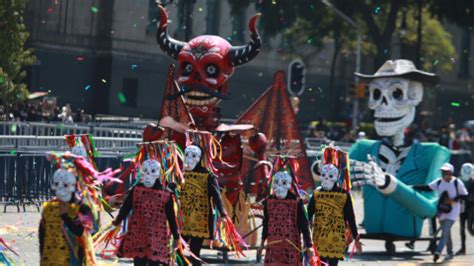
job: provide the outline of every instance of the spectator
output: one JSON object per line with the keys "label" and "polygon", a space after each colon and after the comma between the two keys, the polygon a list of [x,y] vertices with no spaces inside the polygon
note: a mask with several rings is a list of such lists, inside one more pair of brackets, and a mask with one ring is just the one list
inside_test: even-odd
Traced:
{"label": "spectator", "polygon": [[67,105],[62,107],[62,111],[58,116],[61,120],[64,123],[68,124],[72,124],[73,123],[72,112],[72,111],[69,105]]}
{"label": "spectator", "polygon": [[437,262],[443,250],[445,245],[447,245],[447,254],[445,258],[446,261],[452,259],[453,256],[451,232],[451,228],[457,218],[460,214],[461,208],[460,200],[466,198],[468,193],[462,181],[453,176],[454,168],[450,163],[445,163],[440,169],[442,174],[442,178],[438,178],[427,185],[414,185],[414,189],[422,191],[437,191],[439,199],[438,208],[438,215],[441,225],[441,231],[442,233],[441,238],[437,245],[433,260]]}
{"label": "spectator", "polygon": [[469,163],[464,163],[462,166],[460,171],[461,179],[464,183],[467,189],[468,193],[468,198],[464,200],[462,200],[461,204],[460,223],[461,249],[457,251],[455,255],[466,255],[466,240],[465,227],[469,216],[469,212],[472,207],[474,202],[467,200],[474,195],[474,168],[473,164]]}

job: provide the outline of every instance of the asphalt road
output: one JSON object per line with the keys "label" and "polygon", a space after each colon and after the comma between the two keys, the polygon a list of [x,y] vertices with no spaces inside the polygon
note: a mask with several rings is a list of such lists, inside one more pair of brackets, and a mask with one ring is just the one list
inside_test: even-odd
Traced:
{"label": "asphalt road", "polygon": [[[6,213],[0,212],[0,236],[4,238],[8,243],[14,242],[13,244],[20,254],[22,262],[28,266],[39,265],[38,238],[37,231],[40,215],[34,207],[28,207],[26,212],[17,213],[15,207],[9,207]],[[364,245],[364,253],[354,256],[351,261],[343,261],[338,265],[399,265],[403,266],[416,265],[434,265],[432,262],[432,255],[426,251],[428,242],[417,242],[413,251],[405,247],[404,242],[396,242],[396,253],[393,257],[386,254],[383,241],[367,240],[363,240]],[[443,256],[438,264],[447,265],[474,265],[474,238],[467,233],[467,255],[461,256],[457,256],[453,259],[447,262],[443,262]],[[235,265],[261,265],[256,262],[256,255],[255,251],[246,251],[246,258],[236,258],[230,253],[230,261]],[[212,265],[226,265],[222,263],[218,264],[218,252],[214,250],[205,250],[202,255],[205,261],[208,261]],[[457,221],[452,230],[454,249],[455,253],[460,247],[459,223]],[[360,222],[363,216],[362,201],[359,194],[355,193],[355,207],[358,220]],[[133,263],[129,260],[118,260],[115,265],[130,265]],[[423,236],[428,236],[428,225],[425,221]],[[101,260],[103,265],[112,264],[113,261]]]}

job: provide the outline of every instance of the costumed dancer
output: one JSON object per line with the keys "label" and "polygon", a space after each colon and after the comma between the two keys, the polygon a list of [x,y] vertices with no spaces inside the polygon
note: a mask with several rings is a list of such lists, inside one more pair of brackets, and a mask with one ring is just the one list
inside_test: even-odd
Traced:
{"label": "costumed dancer", "polygon": [[243,240],[235,229],[232,222],[224,209],[220,190],[212,161],[217,157],[220,150],[218,141],[213,136],[210,132],[198,131],[186,131],[187,140],[184,159],[184,176],[186,181],[182,186],[180,192],[180,198],[182,217],[183,222],[182,231],[183,238],[190,246],[192,265],[201,265],[200,254],[204,239],[214,240],[218,238],[222,242],[229,248],[241,253],[241,245],[246,246]]}
{"label": "costumed dancer", "polygon": [[[182,174],[179,168],[179,152],[174,142],[158,141],[139,144],[139,149],[136,160],[138,172],[134,186],[130,189],[120,210],[112,225],[103,232],[99,232],[95,245],[105,242],[106,246],[102,254],[108,253],[107,246],[111,242],[116,248],[111,250],[112,254],[121,257],[133,258],[135,265],[166,265],[173,264],[174,252],[179,246],[178,220],[175,212],[176,200],[175,194],[176,182],[182,182]],[[119,225],[126,220],[123,232],[118,236],[120,229]],[[171,234],[173,238],[173,245],[170,246]]]}
{"label": "costumed dancer", "polygon": [[275,173],[271,179],[271,195],[263,201],[264,209],[263,229],[262,231],[261,244],[257,252],[257,258],[260,258],[263,250],[266,250],[264,265],[303,265],[303,259],[301,245],[301,234],[303,237],[303,241],[306,253],[311,260],[315,256],[311,238],[307,216],[303,201],[300,197],[296,177],[291,176],[291,169],[281,169]]}
{"label": "costumed dancer", "polygon": [[353,208],[353,204],[350,192],[349,165],[348,155],[340,150],[332,147],[328,147],[323,150],[323,157],[321,162],[320,171],[321,186],[316,189],[313,194],[308,205],[308,216],[313,226],[313,240],[322,262],[328,263],[330,266],[337,265],[339,260],[343,260],[345,251],[351,240],[355,239],[355,247],[360,250],[361,245],[359,241],[359,237]]}
{"label": "costumed dancer", "polygon": [[53,154],[49,157],[59,168],[54,172],[51,188],[55,192],[55,197],[48,202],[44,203],[39,230],[40,260],[40,265],[95,265],[95,255],[92,245],[90,232],[93,227],[93,217],[90,206],[90,202],[86,204],[89,189],[85,185],[98,177],[96,172],[92,171],[84,162],[82,157],[75,157],[70,155],[62,155]]}

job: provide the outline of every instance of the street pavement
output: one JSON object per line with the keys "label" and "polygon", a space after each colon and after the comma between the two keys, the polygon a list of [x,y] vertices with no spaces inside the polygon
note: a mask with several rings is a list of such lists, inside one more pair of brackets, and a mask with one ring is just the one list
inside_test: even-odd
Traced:
{"label": "street pavement", "polygon": [[[40,215],[34,207],[30,206],[23,212],[17,213],[15,207],[9,207],[6,213],[0,212],[0,236],[4,238],[8,243],[13,243],[14,248],[19,251],[21,257],[21,261],[27,266],[39,265],[39,253],[37,228],[40,219]],[[397,254],[390,256],[385,253],[384,241],[370,240],[361,240],[364,244],[364,250],[362,254],[356,254],[351,260],[341,261],[338,265],[397,265],[401,266],[422,265],[433,265],[431,253],[425,251],[429,242],[416,242],[415,247],[413,251],[404,246],[405,242],[395,242]],[[467,232],[467,254],[463,256],[456,256],[451,260],[443,263],[444,253],[437,265],[467,265],[474,266],[474,237]],[[256,262],[256,250],[246,251],[246,258],[237,258],[232,254],[230,254],[230,262],[234,265],[261,265]],[[227,265],[222,263],[218,263],[219,256],[218,251],[212,250],[204,250],[202,253],[203,258],[211,265]],[[363,215],[362,198],[356,191],[354,194],[356,215],[359,223],[362,219]],[[455,253],[460,247],[459,222],[456,222],[452,229],[452,233]],[[118,260],[115,265],[132,265],[131,260]],[[423,236],[428,236],[428,223],[425,221]],[[105,260],[99,260],[104,265],[111,265],[115,261]],[[364,229],[360,229],[362,233]]]}

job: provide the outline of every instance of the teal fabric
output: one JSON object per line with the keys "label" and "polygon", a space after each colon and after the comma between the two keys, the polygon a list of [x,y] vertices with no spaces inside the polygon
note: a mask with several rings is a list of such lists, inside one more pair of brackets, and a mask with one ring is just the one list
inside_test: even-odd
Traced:
{"label": "teal fabric", "polygon": [[[408,237],[419,237],[421,233],[424,218],[430,218],[435,216],[437,197],[435,192],[427,192],[419,193],[412,189],[411,185],[418,184],[427,184],[440,176],[439,168],[450,159],[450,151],[436,143],[422,143],[412,145],[409,153],[400,168],[397,175],[398,183],[397,187],[394,192],[388,195],[384,195],[375,188],[369,185],[363,186],[364,210],[364,226],[368,234],[378,234],[382,233]],[[367,162],[367,155],[371,155],[373,158],[378,160],[378,153],[381,143],[380,141],[368,140],[360,140],[353,145],[350,150],[350,159]]]}

